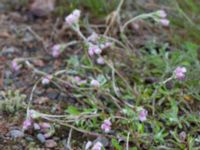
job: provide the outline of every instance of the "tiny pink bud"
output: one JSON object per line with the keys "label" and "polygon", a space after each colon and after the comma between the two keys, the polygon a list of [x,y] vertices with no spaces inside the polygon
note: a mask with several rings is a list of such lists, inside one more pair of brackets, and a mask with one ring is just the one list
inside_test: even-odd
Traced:
{"label": "tiny pink bud", "polygon": [[49,133],[45,133],[44,136],[46,138],[50,138],[52,135],[52,133],[48,132]]}
{"label": "tiny pink bud", "polygon": [[99,57],[97,60],[97,63],[101,65],[105,64],[104,58],[103,57]]}
{"label": "tiny pink bud", "polygon": [[89,48],[88,51],[90,56],[94,55],[94,53],[97,54],[101,54],[102,51],[97,45],[89,44]]}
{"label": "tiny pink bud", "polygon": [[186,137],[187,137],[186,132],[182,131],[179,135],[179,137],[182,142],[185,141]]}
{"label": "tiny pink bud", "polygon": [[101,129],[105,132],[107,133],[108,132],[111,130],[111,126],[112,124],[110,120],[106,119],[106,121],[105,119],[102,125],[101,124]]}
{"label": "tiny pink bud", "polygon": [[52,56],[56,58],[57,57],[62,53],[61,49],[61,45],[59,44],[57,44],[53,46],[52,49]]}
{"label": "tiny pink bud", "polygon": [[26,119],[23,123],[23,130],[26,130],[32,125],[32,121],[30,119]]}
{"label": "tiny pink bud", "polygon": [[88,49],[88,53],[91,57],[92,55],[93,57],[94,53],[93,49]]}
{"label": "tiny pink bud", "polygon": [[78,82],[82,80],[81,79],[79,76],[75,76],[74,79],[77,83]]}
{"label": "tiny pink bud", "polygon": [[93,79],[90,84],[91,86],[96,87],[100,87],[100,85],[99,81]]}
{"label": "tiny pink bud", "polygon": [[52,78],[52,76],[50,75],[46,75],[48,76],[43,77],[42,81],[41,81],[43,85],[45,85],[49,84]]}
{"label": "tiny pink bud", "polygon": [[138,29],[139,31],[140,27],[138,23],[132,23],[132,28],[137,31]]}
{"label": "tiny pink bud", "polygon": [[184,67],[177,67],[174,72],[175,72],[175,78],[178,80],[184,80],[185,78],[185,74],[187,71],[188,70]]}
{"label": "tiny pink bud", "polygon": [[80,10],[76,10],[78,9],[74,10],[71,14],[66,17],[65,18],[65,22],[68,24],[66,25],[72,26],[74,24],[78,23],[80,16]]}
{"label": "tiny pink bud", "polygon": [[148,114],[148,111],[146,109],[142,109],[139,113],[139,120],[142,122],[146,121],[147,118],[146,118]]}
{"label": "tiny pink bud", "polygon": [[159,10],[158,13],[159,17],[163,18],[167,17],[167,13],[163,10]]}
{"label": "tiny pink bud", "polygon": [[164,26],[169,26],[170,22],[168,19],[160,19],[160,23]]}
{"label": "tiny pink bud", "polygon": [[79,76],[75,76],[77,77],[74,77],[74,81],[75,81],[77,85],[85,84],[87,81],[86,80],[82,80]]}

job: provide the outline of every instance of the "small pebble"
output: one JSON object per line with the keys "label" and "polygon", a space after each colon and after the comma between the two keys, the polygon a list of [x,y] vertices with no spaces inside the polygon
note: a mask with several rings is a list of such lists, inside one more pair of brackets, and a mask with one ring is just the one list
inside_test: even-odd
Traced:
{"label": "small pebble", "polygon": [[10,132],[10,136],[15,139],[15,138],[19,138],[24,136],[24,133],[22,131],[18,130],[11,130]]}
{"label": "small pebble", "polygon": [[49,139],[51,140],[46,140],[45,145],[46,148],[53,148],[57,146],[57,143],[53,140]]}
{"label": "small pebble", "polygon": [[37,133],[37,138],[41,143],[45,143],[46,140],[43,134],[39,133],[38,135]]}

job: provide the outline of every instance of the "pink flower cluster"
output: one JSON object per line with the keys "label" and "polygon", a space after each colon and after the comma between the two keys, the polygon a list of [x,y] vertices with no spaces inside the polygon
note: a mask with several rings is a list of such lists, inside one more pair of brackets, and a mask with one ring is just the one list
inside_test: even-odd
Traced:
{"label": "pink flower cluster", "polygon": [[164,26],[169,26],[170,22],[166,17],[167,17],[167,13],[163,10],[159,10],[158,12],[157,10],[157,14],[159,18],[159,22]]}
{"label": "pink flower cluster", "polygon": [[187,71],[188,70],[184,67],[177,67],[174,72],[175,74],[175,78],[178,80],[184,80],[185,78],[185,74]]}
{"label": "pink flower cluster", "polygon": [[89,45],[88,52],[90,56],[94,56],[92,55],[96,54],[98,55],[102,53],[102,49],[97,45],[96,45],[89,43]]}
{"label": "pink flower cluster", "polygon": [[24,131],[27,130],[33,125],[34,129],[37,130],[41,130],[41,132],[44,132],[45,137],[48,137],[49,133],[48,134],[48,129],[52,128],[51,127],[51,126],[50,124],[46,122],[42,122],[38,124],[39,123],[34,123],[33,119],[34,121],[34,119],[39,117],[39,113],[34,110],[29,110],[27,119],[24,120],[22,128]]}
{"label": "pink flower cluster", "polygon": [[101,65],[105,64],[104,58],[101,55],[101,54],[103,50],[104,49],[108,48],[112,46],[112,43],[111,42],[99,43],[99,41],[97,41],[101,38],[94,32],[87,38],[88,44],[88,53],[92,58],[95,54],[99,56],[98,57],[96,60],[97,63]]}
{"label": "pink flower cluster", "polygon": [[105,132],[107,133],[108,132],[111,130],[111,126],[112,124],[110,120],[109,119],[105,119],[107,120],[104,120],[103,124],[101,125],[101,129]]}
{"label": "pink flower cluster", "polygon": [[77,9],[75,10],[71,13],[71,14],[66,17],[65,16],[65,21],[67,24],[67,25],[71,26],[77,24],[79,20],[81,12],[79,12],[81,11]]}
{"label": "pink flower cluster", "polygon": [[143,122],[147,120],[148,111],[146,109],[142,109],[143,110],[140,110],[139,115],[139,119],[142,123]]}

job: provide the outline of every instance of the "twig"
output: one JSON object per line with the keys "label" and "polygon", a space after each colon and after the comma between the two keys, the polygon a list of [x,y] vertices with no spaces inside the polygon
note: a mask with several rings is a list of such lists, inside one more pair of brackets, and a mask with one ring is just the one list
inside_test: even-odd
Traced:
{"label": "twig", "polygon": [[104,31],[104,35],[108,35],[107,34],[111,27],[117,19],[118,23],[120,23],[120,11],[122,6],[124,2],[124,0],[121,0],[116,10],[116,11],[113,12],[113,16],[110,17],[112,17],[110,23],[107,27],[105,33]]}
{"label": "twig", "polygon": [[43,39],[34,31],[32,29],[30,26],[26,26],[28,27],[26,28],[29,32],[33,34],[38,41],[41,42],[44,50],[47,51],[46,46]]}
{"label": "twig", "polygon": [[128,132],[126,143],[126,150],[129,150],[129,142],[130,132]]}
{"label": "twig", "polygon": [[131,19],[124,23],[124,25],[122,27],[122,31],[121,32],[123,33],[126,27],[131,23],[135,21],[140,19],[144,19],[151,18],[154,13],[153,11],[153,13],[143,14],[137,16]]}
{"label": "twig", "polygon": [[71,127],[68,137],[67,144],[67,148],[70,150],[72,150],[71,145],[71,137],[73,129]]}

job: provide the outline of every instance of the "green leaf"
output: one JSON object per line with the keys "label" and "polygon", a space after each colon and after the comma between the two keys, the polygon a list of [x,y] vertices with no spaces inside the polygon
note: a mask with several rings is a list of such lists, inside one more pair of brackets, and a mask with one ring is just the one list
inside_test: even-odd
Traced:
{"label": "green leaf", "polygon": [[69,106],[67,110],[68,113],[72,115],[79,115],[80,113],[77,108],[73,106]]}
{"label": "green leaf", "polygon": [[121,147],[116,139],[112,139],[112,144],[116,150],[123,150],[122,145]]}

